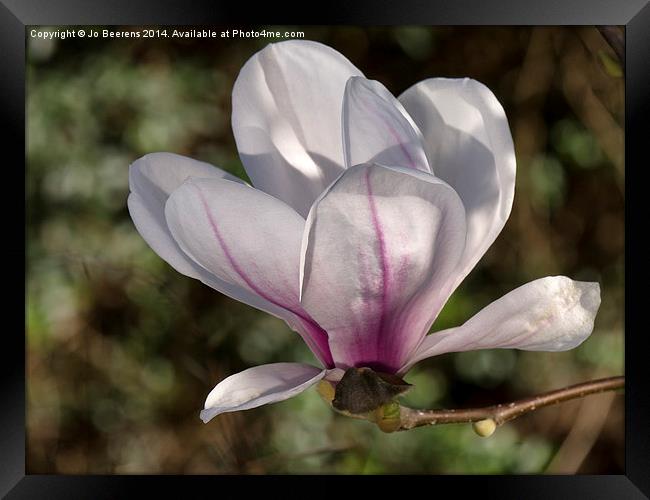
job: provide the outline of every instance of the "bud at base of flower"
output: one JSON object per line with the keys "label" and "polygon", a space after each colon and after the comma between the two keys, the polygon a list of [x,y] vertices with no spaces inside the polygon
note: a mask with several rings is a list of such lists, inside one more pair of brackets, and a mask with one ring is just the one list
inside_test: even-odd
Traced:
{"label": "bud at base of flower", "polygon": [[400,429],[401,425],[401,412],[399,403],[395,401],[382,406],[374,411],[374,421],[381,430],[386,433],[391,433]]}
{"label": "bud at base of flower", "polygon": [[335,389],[331,382],[325,380],[321,380],[317,385],[317,391],[322,398],[325,402],[331,405],[335,395]]}

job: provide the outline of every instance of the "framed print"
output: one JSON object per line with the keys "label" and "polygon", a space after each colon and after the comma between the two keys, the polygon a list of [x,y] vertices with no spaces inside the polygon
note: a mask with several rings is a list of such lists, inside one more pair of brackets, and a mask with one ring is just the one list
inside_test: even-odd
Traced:
{"label": "framed print", "polygon": [[[614,5],[573,1],[540,6],[466,1],[447,6],[420,3],[327,5],[317,19],[294,9],[290,15],[204,2],[188,7],[172,1],[102,4],[4,2],[0,6],[3,110],[11,175],[9,195],[24,183],[25,329],[8,328],[3,356],[2,494],[10,498],[121,497],[144,485],[177,497],[190,490],[236,487],[249,479],[281,492],[292,482],[330,481],[403,491],[408,481],[422,488],[444,485],[463,493],[488,491],[497,498],[544,498],[573,495],[589,498],[645,498],[650,494],[647,390],[640,284],[643,247],[639,201],[643,120],[648,110],[650,8],[642,1]],[[5,196],[7,218],[13,221],[17,196]],[[17,250],[10,250],[10,276],[18,280]],[[7,311],[18,310],[13,294],[7,293]]]}

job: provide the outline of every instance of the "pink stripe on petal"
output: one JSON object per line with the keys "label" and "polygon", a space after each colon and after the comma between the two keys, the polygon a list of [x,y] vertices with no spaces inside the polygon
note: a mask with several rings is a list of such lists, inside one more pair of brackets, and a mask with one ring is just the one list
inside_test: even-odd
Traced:
{"label": "pink stripe on petal", "polygon": [[411,169],[365,164],[351,167],[315,204],[307,220],[303,242],[302,306],[328,332],[329,344],[337,367],[366,366],[386,372],[396,372],[425,335],[430,308],[455,265],[464,243],[464,212],[455,192],[431,175]]}
{"label": "pink stripe on petal", "polygon": [[328,343],[327,333],[301,308],[287,303],[286,301],[279,300],[258,286],[237,261],[234,256],[219,229],[218,225],[211,212],[209,206],[205,197],[199,186],[194,185],[213,234],[218,245],[223,252],[231,267],[253,292],[274,305],[284,308],[297,316],[308,334],[303,337],[311,349],[318,354],[321,360],[329,367],[333,367],[334,364]]}
{"label": "pink stripe on petal", "polygon": [[381,305],[377,339],[377,349],[378,351],[383,334],[386,318],[387,307],[390,284],[390,272],[384,232],[383,232],[379,218],[375,201],[373,196],[372,187],[370,183],[370,169],[365,170],[365,179],[367,187],[368,197],[368,201],[370,208],[372,223],[376,234],[379,247],[379,257],[382,277],[381,292]]}

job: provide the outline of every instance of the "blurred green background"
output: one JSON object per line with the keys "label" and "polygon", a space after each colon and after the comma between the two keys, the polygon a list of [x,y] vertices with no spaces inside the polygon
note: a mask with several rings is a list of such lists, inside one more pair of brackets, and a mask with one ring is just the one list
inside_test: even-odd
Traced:
{"label": "blurred green background", "polygon": [[[205,425],[197,418],[206,396],[219,379],[256,364],[284,361],[315,361],[305,345],[282,321],[230,299],[173,270],[147,246],[134,227],[126,209],[129,163],[148,152],[169,151],[204,160],[244,177],[230,127],[230,93],[239,68],[269,39],[72,39],[48,41],[28,37],[27,306],[28,436],[27,471],[36,473],[623,473],[624,447],[623,396],[608,393],[538,411],[498,429],[491,438],[479,438],[468,425],[446,425],[386,435],[370,424],[334,414],[313,389],[291,400],[243,412],[225,414]],[[506,109],[519,161],[513,213],[498,239],[448,303],[433,330],[460,324],[493,300],[527,281],[554,274],[601,282],[602,302],[593,335],[576,350],[560,353],[491,350],[445,355],[419,363],[406,378],[415,387],[404,400],[414,407],[465,407],[502,402],[598,377],[623,374],[624,167],[624,82],[616,56],[595,28],[463,27],[336,28],[292,27],[341,51],[370,78],[380,80],[396,95],[421,79],[438,76],[476,78],[490,87]]]}

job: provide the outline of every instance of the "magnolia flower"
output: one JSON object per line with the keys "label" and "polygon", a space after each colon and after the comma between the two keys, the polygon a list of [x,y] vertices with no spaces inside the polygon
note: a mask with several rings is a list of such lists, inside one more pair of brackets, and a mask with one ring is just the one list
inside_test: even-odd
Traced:
{"label": "magnolia flower", "polygon": [[239,153],[253,186],[211,165],[169,153],[148,154],[131,164],[128,207],[137,229],[153,250],[181,274],[195,278],[224,294],[283,319],[307,344],[321,365],[278,363],[254,367],[225,378],[209,393],[201,417],[205,423],[220,413],[248,409],[293,397],[323,379],[337,382],[347,368],[362,367],[402,377],[417,361],[444,353],[493,348],[512,348],[537,351],[560,351],[574,348],[590,335],[600,303],[600,285],[559,276],[542,278],[519,287],[483,309],[461,326],[426,335],[448,298],[494,241],[510,215],[514,193],[516,164],[513,143],[504,110],[491,91],[477,80],[434,78],[418,82],[396,98],[381,83],[365,78],[359,69],[334,49],[312,41],[288,41],[269,45],[249,59],[238,75],[232,94],[232,126]]}

